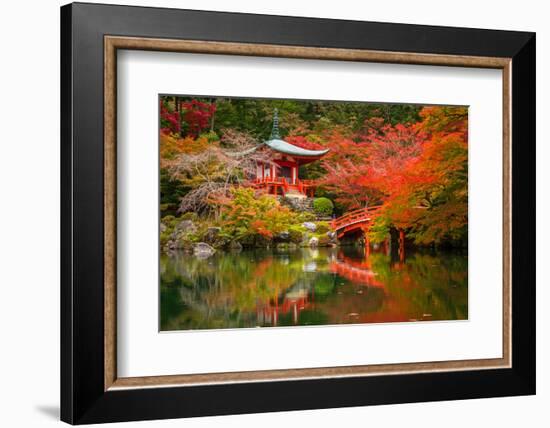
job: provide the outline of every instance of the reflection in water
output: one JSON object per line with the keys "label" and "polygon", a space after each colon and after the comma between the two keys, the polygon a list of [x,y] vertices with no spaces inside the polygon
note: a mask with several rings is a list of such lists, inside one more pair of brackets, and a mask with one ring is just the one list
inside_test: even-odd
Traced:
{"label": "reflection in water", "polygon": [[371,252],[367,256],[362,248],[344,247],[340,248],[300,249],[293,251],[249,250],[233,253],[218,253],[205,260],[183,253],[161,257],[161,330],[173,330],[332,324],[467,319],[467,255],[453,253],[411,253],[403,263],[380,252]]}

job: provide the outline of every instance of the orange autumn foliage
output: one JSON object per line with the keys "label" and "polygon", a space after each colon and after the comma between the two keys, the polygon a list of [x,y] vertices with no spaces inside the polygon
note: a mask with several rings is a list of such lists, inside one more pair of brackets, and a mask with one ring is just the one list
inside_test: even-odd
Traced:
{"label": "orange autumn foliage", "polygon": [[418,156],[410,159],[393,182],[393,191],[387,193],[380,215],[385,222],[401,229],[407,229],[409,236],[414,238],[417,243],[424,244],[465,240],[467,236],[468,212],[468,157],[467,108],[427,107],[420,112],[422,120],[414,127],[427,135]]}
{"label": "orange autumn foliage", "polygon": [[174,134],[168,134],[160,133],[160,153],[161,167],[165,167],[170,165],[171,161],[175,159],[178,154],[192,154],[201,152],[205,150],[209,143],[207,137],[200,137],[196,139],[192,137],[188,136],[184,138],[180,138]]}
{"label": "orange autumn foliage", "polygon": [[412,125],[398,125],[368,126],[362,134],[347,139],[334,133],[326,144],[332,149],[322,162],[327,173],[317,183],[336,195],[336,201],[347,209],[352,209],[381,204],[372,232],[372,240],[383,239],[391,227],[407,230],[407,235],[420,244],[436,243],[446,241],[463,241],[467,238],[468,182],[468,162],[467,109],[462,107],[444,107],[434,106],[423,108],[420,113],[421,121]]}

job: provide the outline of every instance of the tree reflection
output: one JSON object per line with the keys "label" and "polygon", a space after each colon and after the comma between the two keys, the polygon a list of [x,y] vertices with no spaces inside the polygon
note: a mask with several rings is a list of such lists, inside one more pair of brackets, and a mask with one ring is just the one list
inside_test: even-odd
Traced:
{"label": "tree reflection", "polygon": [[199,259],[191,255],[179,253],[172,257],[161,257],[161,330],[169,330],[226,328],[385,322],[424,320],[454,320],[467,318],[467,256],[458,254],[413,253],[403,262],[397,261],[389,255],[373,251],[367,256],[362,248],[343,247],[339,249],[300,249],[293,251],[244,251],[237,253],[218,253],[207,259]]}

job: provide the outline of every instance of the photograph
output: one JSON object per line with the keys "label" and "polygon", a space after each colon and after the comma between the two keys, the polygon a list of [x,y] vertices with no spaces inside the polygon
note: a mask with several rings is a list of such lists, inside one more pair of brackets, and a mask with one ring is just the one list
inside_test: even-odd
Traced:
{"label": "photograph", "polygon": [[150,143],[159,145],[159,254],[160,331],[311,326],[327,325],[468,320],[468,106],[286,99],[245,98],[207,95],[159,94],[159,139]]}

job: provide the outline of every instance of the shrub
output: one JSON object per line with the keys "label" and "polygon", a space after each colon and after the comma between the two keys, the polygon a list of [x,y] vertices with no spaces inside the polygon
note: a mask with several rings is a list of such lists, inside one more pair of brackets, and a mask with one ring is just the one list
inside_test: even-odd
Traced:
{"label": "shrub", "polygon": [[178,219],[172,215],[166,215],[168,216],[164,216],[161,220],[161,223],[165,225],[167,229],[167,230],[172,231],[178,222]]}
{"label": "shrub", "polygon": [[301,223],[314,221],[316,218],[316,217],[313,213],[306,211],[302,212],[301,211],[298,215],[298,222]]}
{"label": "shrub", "polygon": [[326,234],[330,229],[329,223],[324,221],[320,222],[317,222],[316,226],[317,226],[316,232],[320,234]]}
{"label": "shrub", "polygon": [[162,218],[162,222],[166,223],[167,224],[172,224],[175,219],[176,218],[172,215],[167,215]]}
{"label": "shrub", "polygon": [[304,228],[300,225],[293,225],[288,228],[289,235],[289,240],[294,243],[298,244],[302,242],[303,238]]}
{"label": "shrub", "polygon": [[216,132],[212,130],[211,131],[201,134],[201,137],[204,137],[209,143],[219,141],[220,139]]}
{"label": "shrub", "polygon": [[194,212],[186,212],[179,218],[182,220],[187,220],[196,221],[198,218],[197,214]]}
{"label": "shrub", "polygon": [[169,241],[171,237],[171,233],[165,231],[160,234],[160,245],[163,246]]}
{"label": "shrub", "polygon": [[331,200],[327,198],[322,197],[320,198],[316,198],[313,203],[313,206],[314,210],[318,215],[329,216],[333,213],[334,206]]}
{"label": "shrub", "polygon": [[[276,199],[268,195],[256,196],[252,189],[242,188],[237,188],[232,190],[232,198],[230,202],[223,207],[222,214],[222,228],[234,239],[240,240],[243,244],[248,236],[255,235],[260,235],[269,241],[276,235],[281,232],[288,230],[289,226],[294,223],[296,214],[286,207],[280,205]],[[256,241],[262,241],[259,237]]]}

